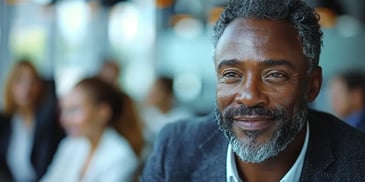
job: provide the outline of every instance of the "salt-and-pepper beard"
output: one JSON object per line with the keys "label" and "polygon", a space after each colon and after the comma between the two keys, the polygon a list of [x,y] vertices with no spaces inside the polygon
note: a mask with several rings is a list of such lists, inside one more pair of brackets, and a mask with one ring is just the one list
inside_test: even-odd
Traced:
{"label": "salt-and-pepper beard", "polygon": [[[300,132],[307,120],[307,106],[303,104],[293,115],[284,110],[276,109],[268,109],[261,107],[247,107],[243,105],[238,108],[229,107],[223,111],[223,114],[216,108],[216,116],[220,130],[222,130],[228,138],[234,152],[242,161],[252,163],[259,163],[277,155],[277,154],[285,149],[294,139],[296,135]],[[269,138],[261,144],[257,144],[257,139],[262,135],[264,131],[244,131],[246,138],[238,138],[235,134],[232,127],[233,119],[234,116],[248,116],[250,115],[255,115],[268,116],[272,117],[277,124],[277,127]]]}

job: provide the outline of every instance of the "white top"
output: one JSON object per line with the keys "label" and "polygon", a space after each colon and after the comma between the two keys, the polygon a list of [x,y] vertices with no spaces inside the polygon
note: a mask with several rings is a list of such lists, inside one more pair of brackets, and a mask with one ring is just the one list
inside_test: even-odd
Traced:
{"label": "white top", "polygon": [[[307,122],[307,127],[305,139],[304,144],[299,155],[294,164],[290,169],[280,181],[281,182],[299,182],[304,162],[304,160],[308,145],[309,141],[309,125]],[[226,179],[227,177],[227,182],[242,182],[242,181],[239,176],[238,173],[235,160],[234,155],[231,144],[228,145],[226,165],[227,174]]]}
{"label": "white top", "polygon": [[34,122],[31,126],[26,126],[22,119],[18,115],[14,115],[14,117],[12,117],[11,124],[12,133],[10,137],[9,145],[7,153],[7,163],[12,174],[16,181],[26,182],[35,180],[36,176],[34,169],[31,163],[31,155],[33,143],[34,133]]}
{"label": "white top", "polygon": [[98,147],[95,152],[85,173],[82,179],[80,179],[80,174],[89,152],[90,145],[87,139],[81,138],[74,138],[68,137],[63,140],[48,171],[41,181],[44,182],[97,182],[101,181],[116,182],[125,182],[132,181],[136,169],[138,164],[138,160],[128,142],[113,129],[109,128],[104,131]]}

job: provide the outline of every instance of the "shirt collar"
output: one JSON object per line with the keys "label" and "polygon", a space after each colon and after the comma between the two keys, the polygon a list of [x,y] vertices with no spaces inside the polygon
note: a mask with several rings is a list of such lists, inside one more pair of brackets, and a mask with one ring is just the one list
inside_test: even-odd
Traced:
{"label": "shirt collar", "polygon": [[[298,157],[293,165],[285,175],[280,181],[281,182],[286,182],[299,181],[303,166],[304,162],[304,160],[308,145],[309,141],[309,123],[307,122],[306,127],[307,127],[304,144]],[[234,155],[231,144],[229,142],[227,152],[226,168],[227,172],[227,177],[226,175],[227,182],[242,182],[238,174],[237,168]]]}
{"label": "shirt collar", "polygon": [[234,153],[232,150],[232,147],[229,141],[227,152],[226,168],[227,170],[227,182],[242,182],[242,181],[239,177],[235,160]]}

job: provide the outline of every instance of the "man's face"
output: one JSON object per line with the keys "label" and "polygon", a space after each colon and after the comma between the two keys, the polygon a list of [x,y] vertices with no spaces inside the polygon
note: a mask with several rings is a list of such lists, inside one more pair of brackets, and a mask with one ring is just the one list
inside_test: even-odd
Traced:
{"label": "man's face", "polygon": [[282,21],[275,21],[238,18],[228,25],[218,42],[215,54],[215,63],[217,75],[217,116],[220,126],[229,137],[234,151],[244,162],[260,162],[276,155],[286,147],[303,127],[306,120],[306,103],[312,101],[318,93],[321,82],[320,68],[308,74],[309,63],[303,53],[301,44],[296,30],[287,23]]}

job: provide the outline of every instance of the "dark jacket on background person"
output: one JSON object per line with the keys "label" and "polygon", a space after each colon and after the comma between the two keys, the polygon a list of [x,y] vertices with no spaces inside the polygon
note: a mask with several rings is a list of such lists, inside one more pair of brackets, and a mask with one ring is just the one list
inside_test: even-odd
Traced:
{"label": "dark jacket on background person", "polygon": [[0,177],[1,181],[12,181],[12,177],[7,165],[6,160],[6,156],[8,143],[9,139],[8,138],[10,131],[10,125],[9,118],[5,117],[6,116],[0,113]]}
{"label": "dark jacket on background person", "polygon": [[365,132],[365,107],[364,109],[360,110],[362,111],[356,112],[352,114],[348,117],[345,118],[345,121],[350,125],[359,130],[363,132]]}
{"label": "dark jacket on background person", "polygon": [[[31,151],[31,163],[33,167],[36,174],[36,180],[38,181],[45,173],[49,164],[50,164],[55,153],[58,147],[59,142],[65,136],[64,132],[59,123],[59,117],[57,99],[53,88],[54,88],[53,82],[49,82],[47,86],[49,87],[48,91],[45,96],[44,102],[36,109],[35,116],[33,143]],[[10,138],[12,134],[12,128],[11,126],[12,116],[7,116],[1,113],[0,114],[0,181],[13,181],[13,178],[7,164],[7,157]]]}
{"label": "dark jacket on background person", "polygon": [[356,127],[361,131],[365,133],[365,113],[364,111],[361,115],[361,118],[359,123]]}
{"label": "dark jacket on background person", "polygon": [[[194,120],[191,120],[170,124],[163,129],[155,146],[154,150],[145,167],[144,172],[141,177],[141,181],[146,182],[161,182],[165,181],[184,182],[192,181],[207,182],[219,182],[226,181],[226,162],[228,142],[222,131],[219,130],[214,114],[210,114],[209,116]],[[328,114],[311,110],[309,113],[309,123],[310,131],[309,142],[300,179],[301,182],[311,182],[316,181],[320,182],[329,181],[365,181],[365,134],[359,132],[335,117]]]}

